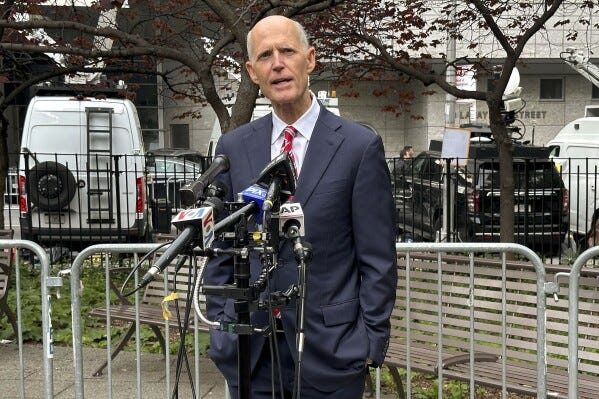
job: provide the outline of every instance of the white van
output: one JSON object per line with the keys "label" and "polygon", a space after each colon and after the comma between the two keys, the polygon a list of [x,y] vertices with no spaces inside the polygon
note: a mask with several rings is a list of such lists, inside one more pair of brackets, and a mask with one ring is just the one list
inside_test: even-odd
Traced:
{"label": "white van", "polygon": [[570,223],[570,229],[572,233],[585,234],[590,228],[592,216],[595,210],[599,208],[599,196],[596,185],[599,181],[599,116],[588,116],[577,119],[567,124],[547,145],[551,150],[551,155],[561,174],[566,187],[569,191],[570,213],[569,217]]}
{"label": "white van", "polygon": [[118,98],[75,96],[43,96],[37,95],[30,101],[24,122],[19,165],[19,198],[21,233],[22,238],[55,245],[59,242],[71,244],[99,242],[140,241],[151,235],[145,191],[145,155],[139,119],[135,106],[127,99]]}

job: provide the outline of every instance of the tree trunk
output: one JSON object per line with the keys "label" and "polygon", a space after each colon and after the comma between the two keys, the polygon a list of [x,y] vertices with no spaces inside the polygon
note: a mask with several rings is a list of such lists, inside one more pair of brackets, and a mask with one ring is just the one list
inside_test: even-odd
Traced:
{"label": "tree trunk", "polygon": [[509,243],[514,242],[515,235],[514,232],[514,189],[513,166],[513,148],[511,140],[508,139],[498,144],[500,169],[500,193],[501,197],[500,208],[500,214],[501,218],[500,225],[500,242],[505,243]]}
{"label": "tree trunk", "polygon": [[496,143],[499,155],[500,173],[500,242],[505,243],[513,243],[515,238],[514,231],[514,189],[513,166],[513,144],[500,111],[501,100],[496,101],[488,101],[490,126]]}

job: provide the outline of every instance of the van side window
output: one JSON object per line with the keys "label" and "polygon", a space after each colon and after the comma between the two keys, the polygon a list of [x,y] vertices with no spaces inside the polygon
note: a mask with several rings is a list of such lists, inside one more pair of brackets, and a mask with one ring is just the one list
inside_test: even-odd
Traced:
{"label": "van side window", "polygon": [[550,157],[559,157],[560,155],[560,146],[558,145],[551,145],[553,146],[549,146],[550,150]]}

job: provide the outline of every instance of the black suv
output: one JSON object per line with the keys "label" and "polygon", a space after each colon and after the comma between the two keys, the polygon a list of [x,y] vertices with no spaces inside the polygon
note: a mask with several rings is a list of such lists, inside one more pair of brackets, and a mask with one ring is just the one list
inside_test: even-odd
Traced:
{"label": "black suv", "polygon": [[[499,165],[495,143],[476,142],[470,145],[469,158],[459,166],[452,165],[452,160],[441,159],[441,141],[431,141],[430,149],[407,161],[394,160],[390,165],[398,215],[398,235],[404,239],[436,240],[446,217],[449,234],[457,241],[472,242],[498,242],[500,235],[500,190]],[[515,241],[546,253],[558,251],[568,229],[568,193],[553,163],[549,158],[548,148],[514,144],[514,202]],[[451,222],[444,212],[444,204],[455,216]],[[443,183],[449,172],[448,189]]]}

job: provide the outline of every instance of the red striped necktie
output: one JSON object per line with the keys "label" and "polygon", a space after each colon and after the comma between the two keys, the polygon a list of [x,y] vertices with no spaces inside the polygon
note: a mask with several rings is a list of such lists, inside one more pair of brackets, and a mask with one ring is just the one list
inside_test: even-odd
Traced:
{"label": "red striped necktie", "polygon": [[294,154],[292,149],[293,147],[293,141],[294,137],[296,137],[299,132],[292,126],[290,125],[285,127],[283,131],[284,135],[284,140],[281,148],[281,152],[285,152],[289,153],[290,158],[293,163],[295,172],[297,177],[298,172]]}

